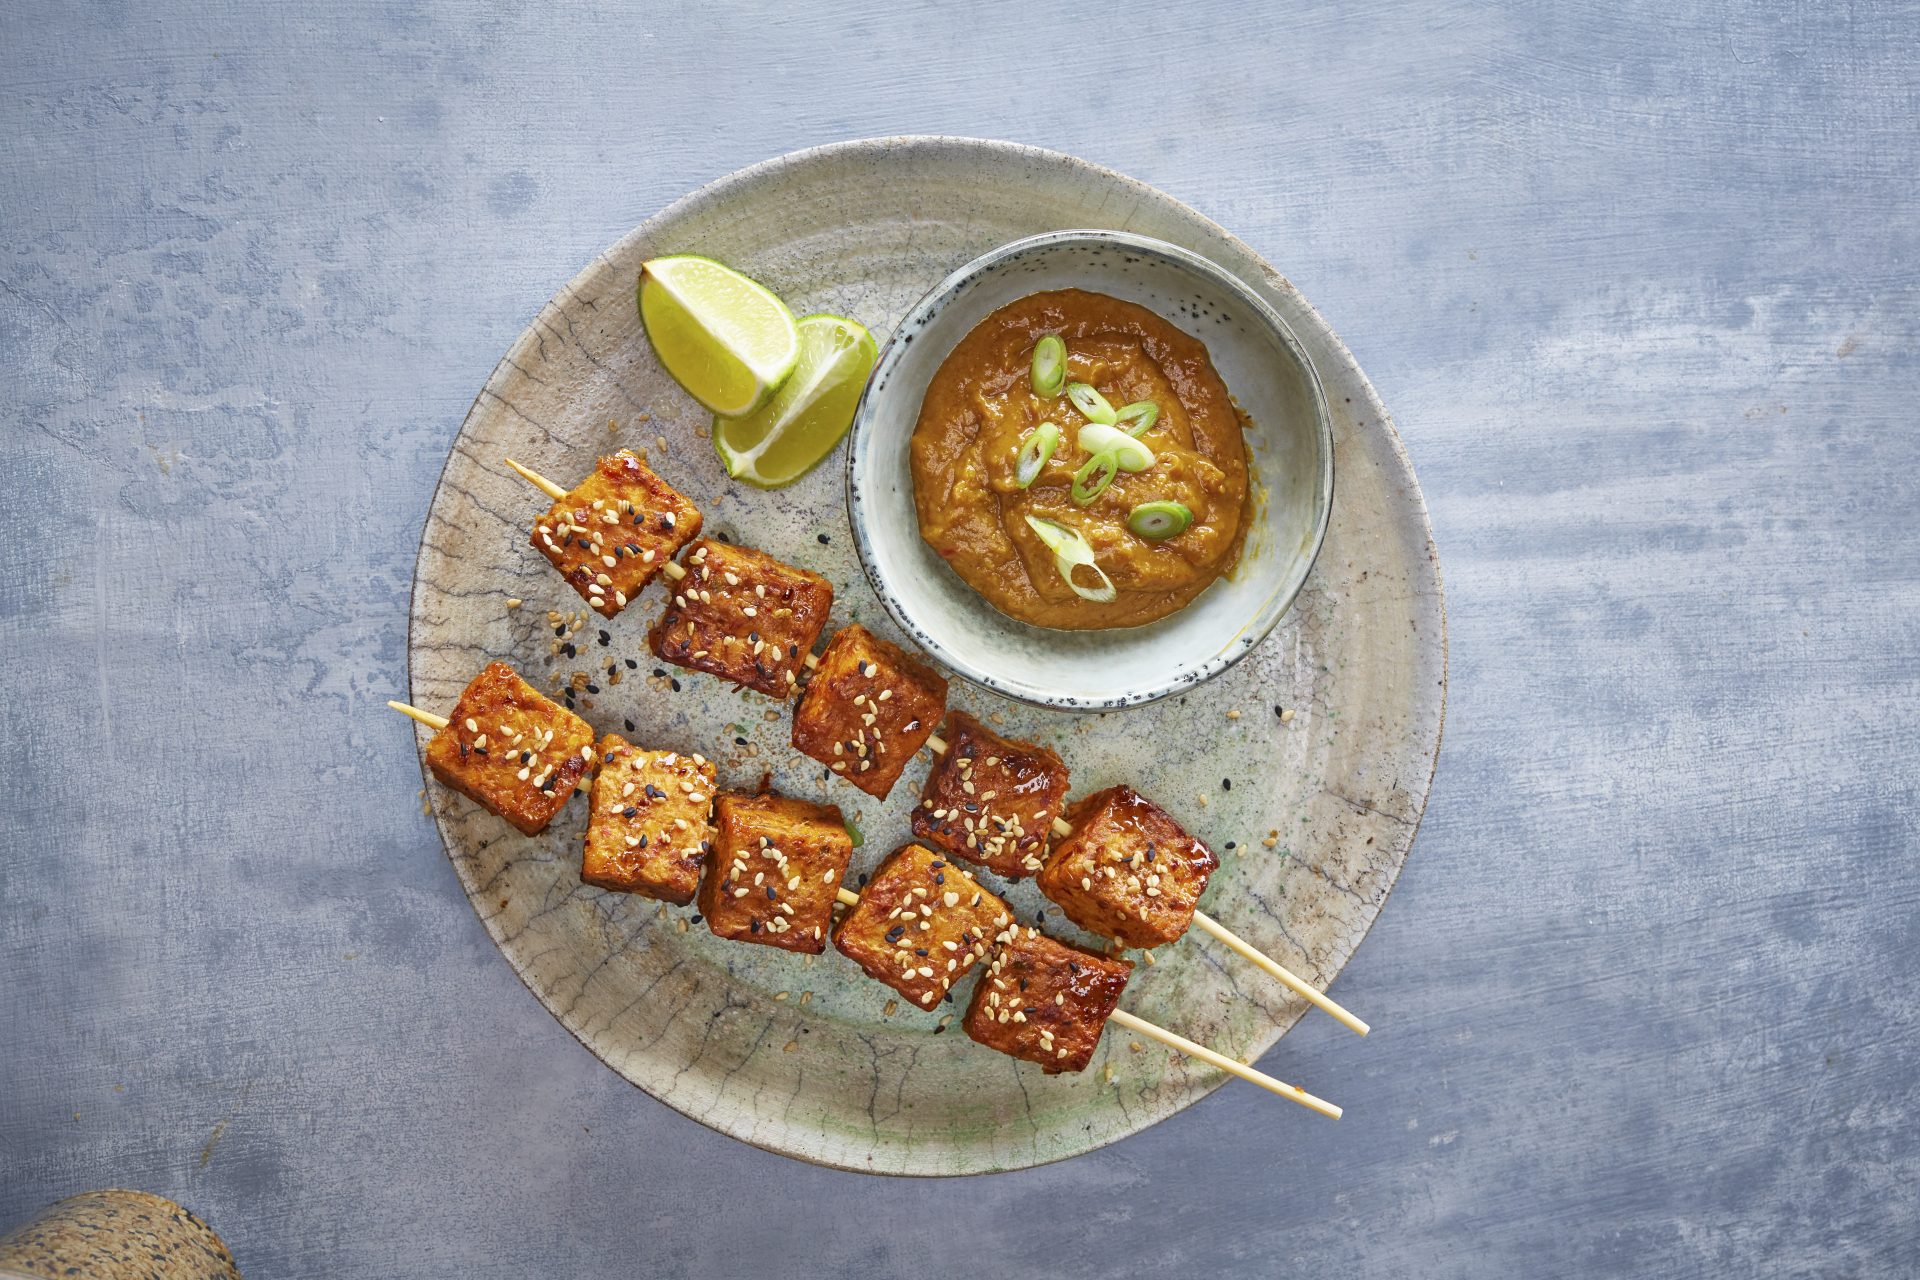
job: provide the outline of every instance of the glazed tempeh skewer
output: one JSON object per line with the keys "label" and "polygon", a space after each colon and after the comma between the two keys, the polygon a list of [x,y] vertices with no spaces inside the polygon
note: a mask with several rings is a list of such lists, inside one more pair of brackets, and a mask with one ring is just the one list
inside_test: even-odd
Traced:
{"label": "glazed tempeh skewer", "polygon": [[[684,905],[693,896],[696,867],[706,864],[698,889],[700,910],[716,936],[816,954],[824,950],[833,901],[859,908],[864,899],[843,885],[853,845],[837,808],[774,796],[712,795],[712,768],[700,756],[638,751],[616,735],[606,735],[597,754],[582,720],[547,700],[504,664],[494,663],[471,682],[448,718],[393,700],[388,706],[437,731],[427,755],[435,776],[531,835],[546,828],[597,758],[582,877],[594,884]],[[889,858],[867,890],[876,895],[919,874],[932,885],[905,885],[888,919],[907,918],[930,937],[906,936],[909,923],[858,925],[852,912],[834,933],[836,945],[871,974],[928,1008],[950,993],[953,981],[998,947],[964,1023],[970,1037],[1055,1071],[1083,1069],[1107,1019],[1335,1119],[1341,1108],[1114,1007],[1132,965],[1075,949],[1015,924],[1009,909],[959,868],[914,845]],[[1027,1016],[1000,969],[1015,962],[1037,974],[1019,977],[1019,992],[1064,965],[1074,978],[1061,983],[1055,1004],[1032,1009],[1047,1025],[1028,1037]],[[959,935],[936,942],[935,912],[958,914]],[[557,759],[545,759],[557,739],[566,750]],[[718,821],[702,819],[711,804]]]}

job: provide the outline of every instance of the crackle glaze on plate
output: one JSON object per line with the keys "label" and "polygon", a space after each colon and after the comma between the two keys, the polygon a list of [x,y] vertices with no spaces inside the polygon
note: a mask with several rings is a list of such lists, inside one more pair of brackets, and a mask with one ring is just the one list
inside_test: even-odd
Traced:
{"label": "crackle glaze on plate", "polygon": [[[1204,908],[1312,982],[1331,983],[1368,930],[1405,860],[1427,796],[1444,713],[1445,643],[1441,586],[1423,500],[1384,408],[1344,347],[1302,297],[1237,239],[1155,189],[1070,157],[1000,142],[901,137],[834,145],[757,164],[681,199],[606,251],[550,301],[490,376],[457,436],[425,524],[409,629],[412,702],[442,712],[485,661],[507,659],[545,689],[553,672],[595,674],[587,719],[648,746],[702,751],[716,760],[723,786],[750,790],[765,770],[779,791],[838,803],[866,833],[853,868],[865,872],[901,840],[926,766],[917,761],[884,804],[864,796],[789,749],[786,707],[674,668],[680,691],[654,677],[643,634],[663,604],[658,584],[611,623],[590,615],[571,656],[556,654],[547,612],[583,606],[525,539],[547,500],[499,465],[506,453],[569,485],[612,447],[646,448],[663,476],[704,507],[709,529],[823,572],[836,584],[835,625],[854,620],[898,638],[854,558],[836,458],[788,489],[765,493],[728,482],[708,441],[709,419],[659,368],[641,335],[632,296],[640,262],[658,254],[699,251],[739,267],[777,291],[800,313],[828,311],[860,319],[883,340],[906,309],[955,268],[996,245],[1042,231],[1088,226],[1140,232],[1199,252],[1254,286],[1292,326],[1320,371],[1333,415],[1337,485],[1328,538],[1290,613],[1249,658],[1205,685],[1154,705],[1094,715],[1039,710],[955,681],[952,701],[1016,736],[1053,744],[1072,768],[1074,796],[1125,780],[1150,795],[1223,855]],[[1097,1148],[1176,1113],[1230,1078],[1112,1030],[1085,1074],[1055,1077],[969,1042],[957,1026],[966,991],[931,1015],[905,1006],[831,950],[817,959],[716,940],[683,909],[581,886],[578,875],[585,803],[573,803],[542,836],[528,838],[429,780],[434,816],[470,900],[517,973],[573,1034],[628,1080],[692,1118],[762,1148],[848,1169],[904,1174],[960,1174],[1028,1166]],[[1124,1007],[1230,1054],[1251,1058],[1267,1051],[1308,1007],[1197,931],[1138,968]],[[1281,1052],[1263,1065],[1283,1078],[1350,1105],[1334,1081],[1300,1078]],[[1329,1122],[1275,1101],[1266,1115],[1278,1134]],[[1047,905],[1026,881],[1007,895],[1028,921]],[[1053,910],[1047,927],[1080,939]]]}

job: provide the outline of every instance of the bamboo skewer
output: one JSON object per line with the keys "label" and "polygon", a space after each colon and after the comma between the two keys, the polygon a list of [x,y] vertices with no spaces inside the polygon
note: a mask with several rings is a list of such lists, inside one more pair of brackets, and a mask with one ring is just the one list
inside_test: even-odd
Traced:
{"label": "bamboo skewer", "polygon": [[398,701],[388,700],[387,706],[436,731],[445,729],[450,723],[448,719]]}
{"label": "bamboo skewer", "polygon": [[[1284,1082],[1121,1009],[1115,1009],[1109,1015],[1109,1020],[1129,1030],[1247,1081],[1327,1117],[1337,1119],[1344,1115],[1341,1107]],[[861,901],[859,895],[843,887],[837,891],[837,900],[844,905],[855,906]]]}
{"label": "bamboo skewer", "polygon": [[[1192,922],[1209,935],[1261,969],[1290,990],[1364,1038],[1370,1032],[1368,1024],[1202,911],[1195,909]],[[511,458],[504,458],[505,464],[523,478],[556,501],[566,498],[568,490]],[[678,581],[685,576],[685,569],[669,558],[661,568],[672,580]],[[948,745],[937,733],[929,736],[926,745],[936,754],[944,755]],[[1063,837],[1071,834],[1072,827],[1057,817],[1052,824],[1055,834]],[[804,663],[810,669],[817,669],[819,659],[809,652]],[[425,714],[408,711],[417,718]],[[390,704],[401,710],[400,704]]]}
{"label": "bamboo skewer", "polygon": [[1337,1119],[1343,1115],[1342,1108],[1192,1041],[1144,1020],[1122,1009],[1114,1009],[1108,1018],[1125,1028],[1250,1082],[1330,1118]]}
{"label": "bamboo skewer", "polygon": [[[1260,968],[1295,993],[1363,1037],[1371,1031],[1368,1024],[1206,914],[1196,908],[1192,921],[1205,932]],[[937,754],[944,754],[948,745],[938,734],[928,737],[927,746]],[[1052,823],[1054,834],[1063,837],[1071,835],[1072,827],[1059,817]]]}
{"label": "bamboo skewer", "polygon": [[568,490],[509,457],[503,459],[504,463],[524,479],[547,494],[552,500],[559,501],[567,496]]}
{"label": "bamboo skewer", "polygon": [[[1187,1039],[1117,1008],[1109,1016],[1109,1020],[1120,1022],[1122,1026],[1237,1076],[1319,1113],[1337,1119],[1343,1114],[1341,1108]],[[450,723],[449,719],[396,700],[388,700],[389,707],[430,728],[443,731]],[[856,906],[860,901],[859,895],[841,886],[836,892],[837,901],[848,906]]]}

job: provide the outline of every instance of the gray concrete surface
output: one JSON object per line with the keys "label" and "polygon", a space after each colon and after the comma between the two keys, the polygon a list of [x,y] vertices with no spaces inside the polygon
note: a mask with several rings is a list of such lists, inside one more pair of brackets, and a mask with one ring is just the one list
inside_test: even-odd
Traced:
{"label": "gray concrete surface", "polygon": [[[0,1221],[82,1187],[127,1183],[179,1197],[210,1217],[251,1275],[864,1275],[1896,1275],[1920,1270],[1916,952],[1920,952],[1920,532],[1916,532],[1920,14],[1912,4],[1316,4],[1262,17],[1234,4],[776,6],[297,6],[156,2],[9,6],[0,47],[0,652],[6,676],[0,842]],[[689,186],[796,146],[894,131],[998,135],[1074,152],[1157,183],[1239,231],[1325,310],[1394,408],[1431,503],[1452,606],[1453,679],[1447,739],[1426,826],[1398,890],[1338,991],[1380,1029],[1365,1043],[1311,1018],[1267,1060],[1350,1107],[1334,1126],[1237,1087],[1120,1146],[1046,1169],[967,1182],[882,1181],[809,1168],[721,1139],[634,1091],[578,1047],[517,982],[465,904],[418,802],[413,738],[379,706],[403,681],[405,598],[426,497],[466,404],[519,327],[591,254]]]}

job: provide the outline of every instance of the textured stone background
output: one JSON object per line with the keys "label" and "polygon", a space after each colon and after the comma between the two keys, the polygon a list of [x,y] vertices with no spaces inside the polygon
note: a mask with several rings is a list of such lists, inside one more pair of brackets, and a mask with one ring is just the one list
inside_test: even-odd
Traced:
{"label": "textured stone background", "polygon": [[[1912,4],[1318,4],[1257,21],[1240,5],[1111,4],[1083,21],[1038,5],[666,6],[656,12],[473,3],[342,7],[159,3],[9,7],[0,44],[0,619],[7,798],[0,802],[0,1222],[81,1187],[129,1183],[181,1198],[211,1218],[250,1275],[855,1274],[1878,1274],[1919,1268],[1920,533],[1916,531],[1920,14]],[[1365,1043],[1310,1017],[1268,1060],[1351,1108],[1334,1126],[1236,1086],[1119,1147],[1045,1169],[960,1183],[883,1181],[809,1168],[718,1138],[621,1083],[546,1015],[485,938],[419,809],[413,736],[379,702],[404,684],[405,598],[426,497],[468,401],[525,320],[594,252],[691,185],[796,146],[891,131],[997,135],[1074,152],[1154,182],[1228,224],[1290,275],[1343,333],[1397,415],[1431,503],[1452,605],[1450,728],[1425,830],[1391,903],[1338,989],[1380,1029]]]}

